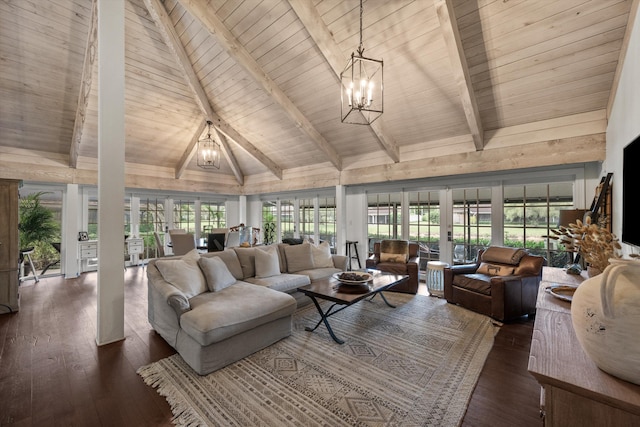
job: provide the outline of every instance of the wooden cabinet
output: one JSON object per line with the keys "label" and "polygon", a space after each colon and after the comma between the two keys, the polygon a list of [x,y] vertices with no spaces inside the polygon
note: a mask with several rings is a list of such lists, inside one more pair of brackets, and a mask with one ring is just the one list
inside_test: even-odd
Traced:
{"label": "wooden cabinet", "polygon": [[19,310],[19,258],[18,219],[19,187],[20,181],[14,180],[6,180],[2,179],[0,182],[0,313],[4,313],[15,312]]}
{"label": "wooden cabinet", "polygon": [[528,370],[542,386],[541,405],[546,426],[625,426],[640,425],[640,386],[621,380],[602,371],[595,364],[584,352],[578,341],[573,328],[570,311],[570,303],[558,299],[545,291],[546,287],[554,283],[579,285],[587,276],[567,275],[562,269],[545,267],[536,305],[537,309],[529,360]]}
{"label": "wooden cabinet", "polygon": [[93,270],[97,267],[98,249],[98,240],[89,240],[85,241],[78,241],[78,272],[81,273],[88,270]]}

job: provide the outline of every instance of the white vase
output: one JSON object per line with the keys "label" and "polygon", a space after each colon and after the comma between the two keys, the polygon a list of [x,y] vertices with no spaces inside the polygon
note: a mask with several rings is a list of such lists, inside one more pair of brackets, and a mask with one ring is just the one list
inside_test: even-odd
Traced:
{"label": "white vase", "polygon": [[605,372],[635,384],[640,384],[640,261],[616,259],[611,259],[610,264],[601,275],[590,278],[580,284],[573,297],[571,308],[573,326],[579,341],[586,354]]}

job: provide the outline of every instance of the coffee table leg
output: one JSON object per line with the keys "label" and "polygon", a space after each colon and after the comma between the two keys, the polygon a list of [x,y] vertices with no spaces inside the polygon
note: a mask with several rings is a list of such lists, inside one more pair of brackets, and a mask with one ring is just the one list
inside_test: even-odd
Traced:
{"label": "coffee table leg", "polygon": [[388,301],[382,292],[383,291],[381,291],[374,293],[372,296],[367,299],[367,301],[372,301],[372,300],[375,296],[379,294],[387,306],[391,307],[392,308],[396,308],[396,306],[389,303]]}
{"label": "coffee table leg", "polygon": [[335,304],[328,309],[326,313],[322,311],[322,309],[319,304],[317,300],[314,296],[309,296],[312,300],[321,316],[321,318],[318,322],[313,328],[305,327],[305,331],[314,331],[321,324],[319,323],[324,323],[329,333],[333,340],[339,344],[344,344],[344,341],[338,338],[334,333],[332,329],[327,320],[330,313]]}

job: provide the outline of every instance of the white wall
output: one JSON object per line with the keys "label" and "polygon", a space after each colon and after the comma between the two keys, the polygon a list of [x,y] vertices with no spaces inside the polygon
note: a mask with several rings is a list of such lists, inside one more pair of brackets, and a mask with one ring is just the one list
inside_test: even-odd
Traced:
{"label": "white wall", "polygon": [[[607,143],[606,152],[605,172],[613,172],[612,216],[613,232],[619,237],[621,236],[622,216],[622,187],[621,183],[622,173],[623,148],[640,134],[640,15],[640,7],[636,14],[635,24],[632,31],[615,99],[609,119],[606,138]],[[638,252],[638,248],[623,244],[623,252],[626,254],[634,252]]]}

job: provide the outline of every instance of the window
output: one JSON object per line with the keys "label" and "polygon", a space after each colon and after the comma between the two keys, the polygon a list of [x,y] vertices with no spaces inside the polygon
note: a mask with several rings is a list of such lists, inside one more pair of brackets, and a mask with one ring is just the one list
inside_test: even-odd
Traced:
{"label": "window", "polygon": [[145,258],[155,258],[159,256],[155,239],[154,232],[158,232],[162,238],[164,234],[165,215],[164,204],[164,199],[150,198],[140,198],[139,226],[140,236],[144,240]]}
{"label": "window", "polygon": [[421,247],[420,255],[421,259],[421,264],[424,258],[425,264],[423,271],[426,267],[426,260],[439,260],[440,230],[440,203],[438,191],[409,192],[409,240],[418,242]]}
{"label": "window", "polygon": [[476,189],[459,189],[453,190],[452,224],[453,258],[454,263],[469,263],[475,261],[478,249],[490,246],[491,240],[491,188],[478,188]]}
{"label": "window", "polygon": [[367,213],[369,248],[369,252],[372,253],[374,243],[384,239],[395,239],[400,237],[401,233],[401,217],[400,213],[401,207],[401,193],[382,193],[380,194],[371,194],[367,195],[368,212]]}
{"label": "window", "polygon": [[564,251],[564,247],[559,247],[556,241],[545,236],[551,235],[550,229],[557,229],[560,210],[573,208],[573,183],[564,183],[510,186],[504,186],[504,242],[506,246],[524,248],[532,253],[543,256],[549,261],[549,265],[561,267],[570,262],[571,254]]}
{"label": "window", "polygon": [[336,206],[335,197],[319,197],[319,216],[318,220],[319,228],[319,237],[320,241],[328,241],[333,251],[335,251],[336,233]]}
{"label": "window", "polygon": [[275,243],[277,239],[276,221],[277,219],[277,203],[274,201],[266,201],[262,203],[262,215],[263,243],[266,245]]}
{"label": "window", "polygon": [[280,219],[281,235],[281,239],[290,238],[294,237],[295,228],[294,207],[294,200],[283,200],[280,204]]}
{"label": "window", "polygon": [[94,240],[98,238],[98,201],[96,196],[90,196],[88,202],[88,236],[90,240]]}
{"label": "window", "polygon": [[314,199],[299,199],[299,222],[300,238],[313,237],[315,233],[315,216]]}
{"label": "window", "polygon": [[203,202],[200,203],[200,222],[202,230],[202,237],[206,237],[211,230],[217,228],[227,228],[226,222],[225,203],[223,202]]}
{"label": "window", "polygon": [[184,229],[186,232],[195,234],[195,217],[194,202],[190,201],[174,200],[173,219],[173,226],[170,228],[177,229]]}

